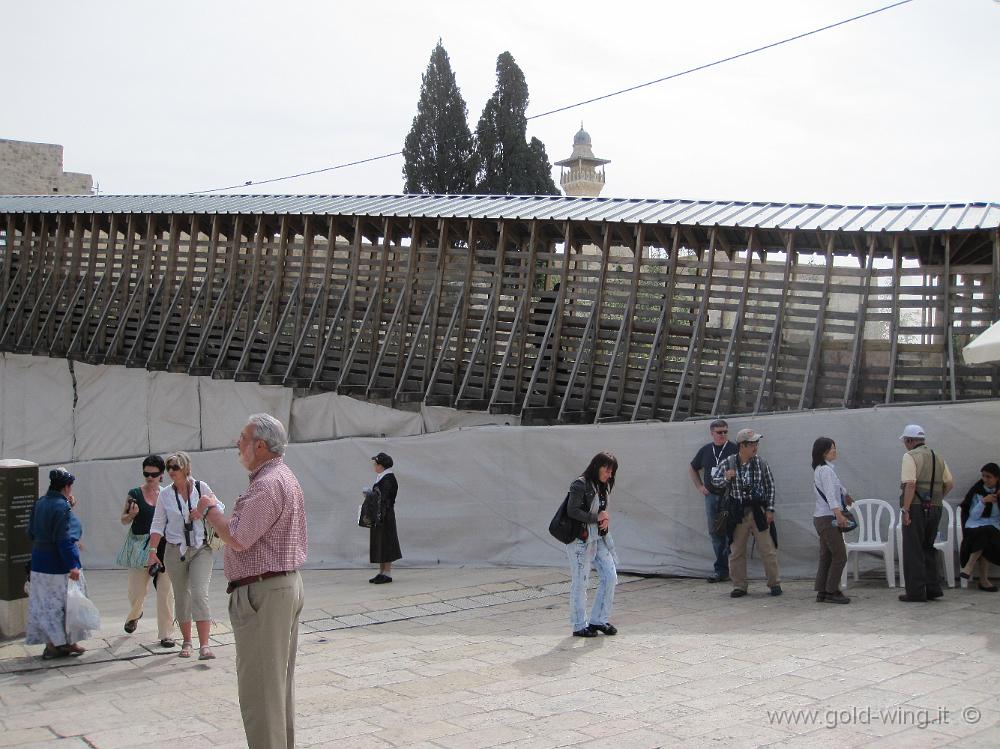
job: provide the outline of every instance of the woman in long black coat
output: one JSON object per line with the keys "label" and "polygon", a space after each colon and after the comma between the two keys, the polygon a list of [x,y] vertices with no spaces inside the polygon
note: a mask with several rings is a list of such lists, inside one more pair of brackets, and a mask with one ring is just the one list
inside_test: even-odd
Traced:
{"label": "woman in long black coat", "polygon": [[394,508],[398,487],[396,478],[392,470],[393,459],[383,451],[372,458],[374,471],[377,475],[373,488],[377,488],[381,496],[383,519],[379,526],[370,529],[370,562],[380,564],[379,574],[369,580],[370,583],[379,584],[391,583],[393,579],[390,575],[392,562],[402,558],[398,537]]}

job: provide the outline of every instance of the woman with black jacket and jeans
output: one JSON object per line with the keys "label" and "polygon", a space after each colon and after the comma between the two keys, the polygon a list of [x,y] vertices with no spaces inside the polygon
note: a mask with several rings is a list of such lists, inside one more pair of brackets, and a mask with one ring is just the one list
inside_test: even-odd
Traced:
{"label": "woman with black jacket and jeans", "polygon": [[[614,454],[602,452],[594,456],[583,475],[571,482],[566,514],[578,523],[578,537],[566,546],[571,571],[570,618],[574,637],[596,637],[598,632],[608,635],[617,635],[617,629],[608,621],[612,608],[617,574],[609,528],[608,498],[615,481],[618,464]],[[599,585],[589,620],[586,616],[586,592],[591,563],[598,569]]]}

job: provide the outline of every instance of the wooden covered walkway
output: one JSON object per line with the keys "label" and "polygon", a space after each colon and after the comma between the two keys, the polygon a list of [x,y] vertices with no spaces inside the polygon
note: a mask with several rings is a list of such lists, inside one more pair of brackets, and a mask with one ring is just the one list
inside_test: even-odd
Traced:
{"label": "wooden covered walkway", "polygon": [[519,414],[528,422],[674,420],[697,416],[1000,397],[998,368],[962,365],[960,347],[1000,316],[1000,205],[837,206],[496,196],[0,196],[0,350],[343,393],[391,404],[423,403]]}

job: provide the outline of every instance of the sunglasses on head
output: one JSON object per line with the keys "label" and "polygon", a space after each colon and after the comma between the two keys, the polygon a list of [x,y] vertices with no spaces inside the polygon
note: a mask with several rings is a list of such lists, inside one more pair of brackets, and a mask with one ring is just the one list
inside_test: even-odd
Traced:
{"label": "sunglasses on head", "polygon": [[168,464],[165,468],[169,471],[175,471],[180,470],[180,466],[176,464]]}
{"label": "sunglasses on head", "polygon": [[162,471],[152,472],[142,471],[142,475],[147,478],[153,478],[162,476]]}

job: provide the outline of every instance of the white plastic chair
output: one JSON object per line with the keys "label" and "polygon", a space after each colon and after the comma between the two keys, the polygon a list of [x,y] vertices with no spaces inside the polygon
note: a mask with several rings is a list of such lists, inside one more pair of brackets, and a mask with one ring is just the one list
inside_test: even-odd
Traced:
{"label": "white plastic chair", "polygon": [[[960,523],[960,516],[956,519],[957,513],[949,502],[943,500],[942,504],[944,510],[942,514],[943,522],[940,526],[934,546],[935,550],[942,552],[944,556],[945,576],[948,587],[955,587],[955,556],[960,540],[956,543],[956,538],[960,539],[961,529],[956,532],[956,520]],[[899,557],[899,566],[900,586],[905,588],[905,582],[903,558],[902,525],[901,521],[896,524],[896,541]],[[944,539],[941,538],[941,525],[944,525]]]}
{"label": "white plastic chair", "polygon": [[[895,552],[894,548],[896,519],[895,510],[889,502],[879,499],[869,498],[857,500],[848,508],[858,522],[858,537],[856,541],[846,543],[848,563],[854,553],[853,568],[854,582],[859,580],[859,559],[861,551],[882,554],[885,566],[887,583],[890,588],[895,586],[895,572],[894,568]],[[847,588],[848,565],[845,565],[841,581],[842,590]],[[883,537],[882,524],[887,517],[886,537]]]}

